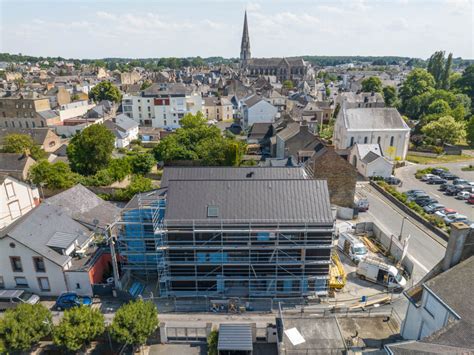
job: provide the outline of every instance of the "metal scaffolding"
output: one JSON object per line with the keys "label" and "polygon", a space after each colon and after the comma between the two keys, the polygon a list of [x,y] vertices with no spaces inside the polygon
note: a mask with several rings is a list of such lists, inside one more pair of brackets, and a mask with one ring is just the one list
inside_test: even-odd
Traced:
{"label": "metal scaffolding", "polygon": [[122,273],[126,271],[136,278],[148,282],[159,282],[159,293],[161,297],[187,297],[192,296],[229,297],[296,297],[316,295],[325,295],[327,292],[333,233],[333,224],[321,225],[299,221],[284,224],[273,221],[228,221],[224,220],[180,221],[165,220],[166,196],[154,193],[137,195],[136,202],[122,211],[121,218],[116,224],[117,246],[118,258]]}

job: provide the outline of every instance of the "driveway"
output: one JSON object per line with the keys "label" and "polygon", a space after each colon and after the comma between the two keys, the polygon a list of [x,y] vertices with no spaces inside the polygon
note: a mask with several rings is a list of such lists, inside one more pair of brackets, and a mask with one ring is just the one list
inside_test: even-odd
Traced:
{"label": "driveway", "polygon": [[461,168],[470,164],[474,164],[474,159],[470,160],[472,161],[464,162],[450,163],[431,165],[410,164],[404,167],[396,169],[395,175],[403,181],[402,187],[398,187],[398,190],[403,192],[412,189],[420,189],[425,191],[436,199],[442,204],[449,208],[452,208],[474,221],[474,205],[469,205],[463,200],[458,200],[451,196],[444,195],[442,191],[439,191],[439,185],[431,185],[415,178],[415,174],[417,170],[429,167],[438,167],[440,166],[448,168],[454,174],[468,181],[474,181],[474,171],[462,171]]}

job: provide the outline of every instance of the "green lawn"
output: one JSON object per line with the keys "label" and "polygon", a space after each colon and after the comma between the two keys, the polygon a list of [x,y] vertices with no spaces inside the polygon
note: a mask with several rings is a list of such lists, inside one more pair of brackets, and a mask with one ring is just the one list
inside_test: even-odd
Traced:
{"label": "green lawn", "polygon": [[407,161],[419,164],[428,164],[426,165],[433,164],[443,163],[458,162],[472,160],[473,160],[473,157],[468,155],[444,155],[436,157],[431,157],[417,156],[408,154],[406,158]]}

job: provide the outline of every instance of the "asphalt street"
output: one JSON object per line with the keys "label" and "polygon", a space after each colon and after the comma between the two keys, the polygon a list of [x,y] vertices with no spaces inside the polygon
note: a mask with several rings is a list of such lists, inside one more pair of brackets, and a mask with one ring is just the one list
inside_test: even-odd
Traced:
{"label": "asphalt street", "polygon": [[[445,196],[442,191],[439,191],[439,185],[431,185],[415,178],[415,174],[417,170],[426,168],[429,165],[410,164],[408,165],[397,169],[395,175],[402,180],[402,187],[398,187],[399,190],[403,192],[412,189],[420,189],[426,191],[431,196],[437,200],[446,207],[454,209],[460,213],[467,216],[469,219],[474,220],[474,205],[467,204],[466,201],[455,199],[454,196]],[[468,181],[474,181],[474,172],[468,172],[460,170],[463,166],[467,166],[470,162],[462,163],[450,163],[430,165],[430,167],[442,166],[447,168],[456,175]],[[474,158],[470,163],[474,165]]]}
{"label": "asphalt street", "polygon": [[412,282],[415,283],[418,281],[441,260],[445,252],[446,242],[407,215],[382,195],[376,191],[367,184],[362,184],[357,186],[357,191],[368,198],[370,206],[369,212],[359,214],[359,220],[364,221],[373,221],[388,233],[398,236],[401,233],[403,237],[410,235],[408,247],[408,254],[415,263],[415,267]]}

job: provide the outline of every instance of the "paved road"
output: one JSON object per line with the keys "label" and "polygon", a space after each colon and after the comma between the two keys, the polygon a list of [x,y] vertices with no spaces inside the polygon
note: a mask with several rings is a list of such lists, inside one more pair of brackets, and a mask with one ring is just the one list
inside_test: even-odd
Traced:
{"label": "paved road", "polygon": [[441,260],[445,252],[446,242],[436,235],[414,220],[379,193],[368,185],[364,184],[357,187],[357,191],[368,198],[370,205],[369,212],[360,214],[359,219],[367,221],[373,221],[383,228],[387,232],[397,236],[401,233],[403,237],[410,235],[408,250],[408,254],[415,263],[413,279],[414,284],[418,281],[433,267]]}
{"label": "paved road", "polygon": [[[421,189],[427,192],[431,196],[447,207],[452,208],[471,219],[474,220],[474,205],[468,205],[465,201],[456,199],[452,196],[445,196],[442,191],[439,191],[439,185],[431,185],[416,179],[414,175],[417,170],[428,167],[428,165],[410,164],[407,166],[397,169],[395,175],[401,179],[403,183],[402,187],[397,189],[401,191],[406,191],[412,189]],[[474,181],[474,172],[466,172],[461,170],[462,167],[469,165],[469,162],[464,163],[453,163],[430,165],[431,167],[438,166],[446,167],[456,175],[469,181]],[[474,165],[474,158],[470,163]]]}

